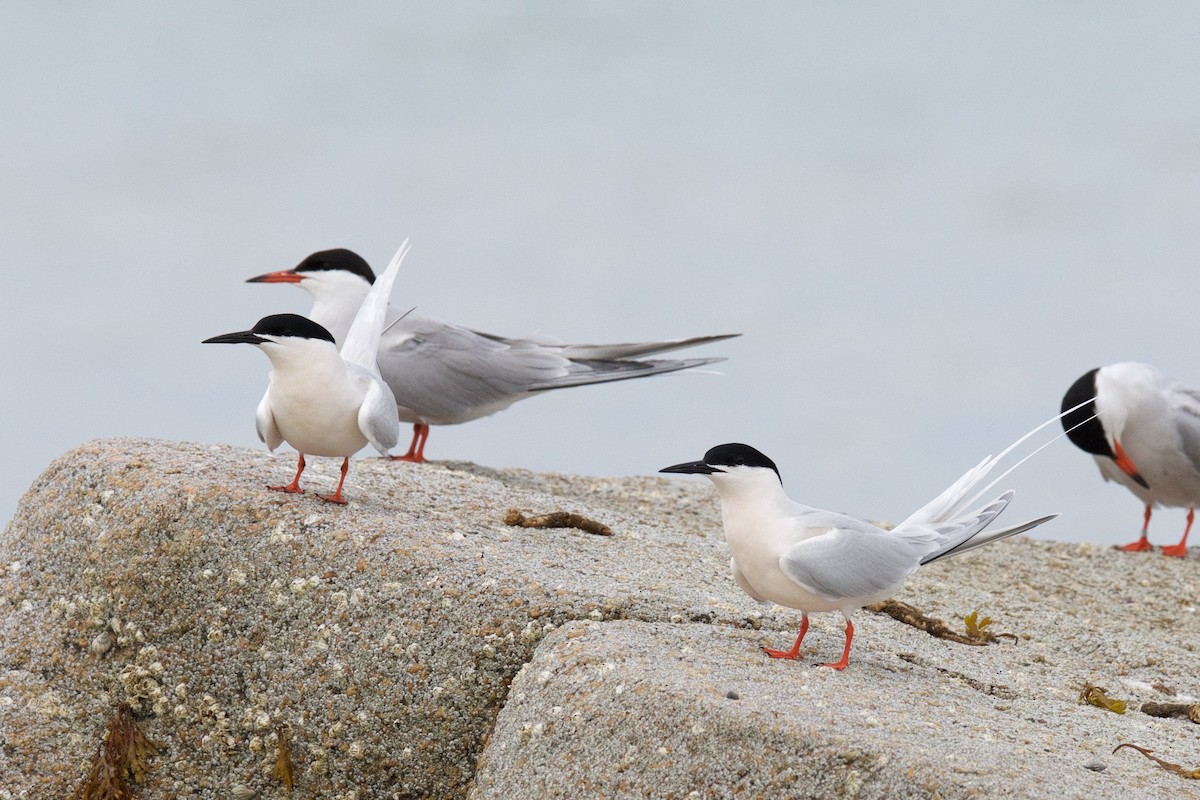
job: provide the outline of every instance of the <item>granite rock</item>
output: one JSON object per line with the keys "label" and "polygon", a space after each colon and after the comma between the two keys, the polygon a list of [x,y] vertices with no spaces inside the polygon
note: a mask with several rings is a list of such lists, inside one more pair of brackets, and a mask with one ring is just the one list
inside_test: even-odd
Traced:
{"label": "granite rock", "polygon": [[[1116,743],[1130,740],[1188,768],[1200,766],[1200,725],[1136,712],[1140,701],[1190,701],[1200,695],[1195,649],[1199,639],[1196,561],[1018,539],[922,569],[899,597],[952,624],[976,608],[1018,639],[975,648],[936,639],[881,615],[861,612],[850,669],[840,674],[810,664],[840,655],[840,616],[815,616],[803,663],[767,661],[757,647],[790,644],[798,615],[752,602],[729,580],[715,497],[706,482],[650,477],[588,478],[444,463],[415,466],[365,458],[352,463],[345,508],[264,489],[291,478],[293,459],[239,448],[139,439],[88,442],[54,462],[28,491],[0,541],[0,798],[64,797],[81,782],[116,703],[131,703],[146,734],[163,747],[135,788],[137,798],[286,797],[275,772],[281,736],[289,746],[297,796],[329,798],[640,797],[864,796],[1181,797],[1197,787]],[[573,511],[612,527],[611,538],[569,529],[513,529],[502,522],[510,507],[533,512]],[[1086,683],[1131,701],[1124,716],[1078,702]],[[337,461],[312,458],[305,485],[326,492],[336,483]]]}

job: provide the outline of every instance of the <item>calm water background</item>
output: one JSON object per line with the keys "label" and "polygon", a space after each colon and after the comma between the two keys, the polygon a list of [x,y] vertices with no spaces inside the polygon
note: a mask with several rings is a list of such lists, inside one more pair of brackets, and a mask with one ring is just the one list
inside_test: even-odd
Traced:
{"label": "calm water background", "polygon": [[[1055,413],[1063,390],[1087,368],[1126,359],[1145,360],[1200,386],[1195,320],[1200,269],[1200,5],[1188,3],[769,2],[441,3],[42,3],[9,7],[0,34],[6,63],[0,76],[0,211],[4,462],[0,520],[50,459],[95,436],[140,435],[259,447],[252,422],[269,363],[252,349],[200,346],[201,338],[249,326],[266,313],[307,310],[307,295],[293,287],[245,286],[245,277],[291,266],[316,248],[351,246],[381,268],[404,236],[414,241],[394,302],[487,331],[602,342],[738,331],[745,336],[695,353],[729,356],[719,375],[683,375],[551,393],[474,424],[433,430],[430,457],[596,475],[648,474],[727,440],[753,443],[778,461],[789,493],[804,502],[876,518],[900,519],[981,458]],[[1102,483],[1089,459],[1061,440],[1005,480],[1019,492],[1008,519],[1059,510],[1064,518],[1039,530],[1043,537],[1117,542],[1136,535],[1141,511],[1132,495]],[[1184,512],[1159,512],[1152,539],[1175,542]],[[290,454],[264,480],[290,476]]]}

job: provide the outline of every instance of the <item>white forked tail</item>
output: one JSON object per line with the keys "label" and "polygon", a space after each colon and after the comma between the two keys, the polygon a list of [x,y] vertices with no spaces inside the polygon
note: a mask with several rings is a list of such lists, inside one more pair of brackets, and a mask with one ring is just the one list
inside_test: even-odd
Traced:
{"label": "white forked tail", "polygon": [[382,274],[376,278],[361,305],[347,333],[340,352],[344,361],[355,364],[379,376],[376,362],[379,343],[388,307],[388,301],[402,261],[410,248],[408,239],[406,238]]}
{"label": "white forked tail", "polygon": [[[1063,412],[1037,426],[1010,445],[996,457],[989,456],[962,476],[944,491],[897,526],[941,523],[953,518],[959,509],[976,501],[1023,463],[1054,442],[1066,435],[1065,431],[1038,447],[973,494],[970,494],[1003,458],[1040,431],[1091,401],[1091,399]],[[987,541],[991,541],[998,537],[988,537]],[[1090,417],[1079,424],[1089,421]]]}

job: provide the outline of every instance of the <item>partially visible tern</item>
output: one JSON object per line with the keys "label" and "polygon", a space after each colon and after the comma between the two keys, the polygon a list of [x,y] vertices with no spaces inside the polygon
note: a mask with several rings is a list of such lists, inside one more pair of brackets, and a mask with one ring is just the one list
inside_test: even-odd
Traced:
{"label": "partially visible tern", "polygon": [[[725,359],[638,360],[642,357],[729,338],[740,334],[706,336],[654,342],[599,345],[569,345],[534,339],[496,336],[390,308],[378,354],[379,370],[396,398],[400,421],[413,423],[413,437],[407,453],[392,459],[422,463],[430,425],[460,424],[494,414],[521,400],[547,390],[650,376],[710,364]],[[331,332],[341,342],[357,309],[375,281],[375,275],[365,260],[347,248],[314,252],[293,269],[273,272],[250,278],[247,283],[295,283],[312,295],[314,303],[308,316]]]}
{"label": "partially visible tern", "polygon": [[802,611],[800,631],[791,650],[762,649],[771,658],[799,660],[810,613],[840,610],[845,620],[845,642],[841,660],[823,665],[838,670],[847,668],[854,631],[851,616],[858,608],[892,597],[920,566],[1027,531],[1056,517],[1055,513],[981,536],[981,532],[1000,514],[1014,495],[1011,490],[971,513],[959,509],[976,501],[995,481],[968,498],[991,470],[1017,443],[996,458],[986,458],[932,501],[889,531],[857,518],[796,503],[786,496],[776,464],[757,449],[741,443],[724,444],[709,449],[702,460],[665,467],[661,473],[703,474],[712,480],[719,494],[725,537],[731,552],[730,568],[737,585],[755,600],[777,604]]}
{"label": "partially visible tern", "polygon": [[376,359],[390,292],[408,246],[406,241],[381,277],[368,292],[349,326],[340,352],[331,333],[319,324],[296,314],[278,314],[262,318],[252,329],[212,337],[203,343],[247,343],[257,345],[272,361],[269,385],[256,411],[256,432],[272,452],[285,441],[299,452],[298,468],[291,484],[268,487],[279,492],[302,493],[299,482],[306,465],[305,455],[342,457],[341,477],[334,495],[317,495],[322,501],[346,504],[342,491],[348,468],[349,457],[369,443],[384,455],[399,442],[398,412],[392,392],[380,376]]}
{"label": "partially visible tern", "polygon": [[[1141,537],[1120,549],[1133,552],[1153,549],[1147,537],[1153,507],[1188,507],[1186,527],[1179,543],[1161,547],[1164,555],[1184,558],[1196,504],[1200,501],[1200,391],[1187,387],[1148,364],[1123,362],[1087,371],[1067,390],[1062,402],[1063,409],[1080,406],[1061,419],[1071,441],[1094,458],[1104,479],[1122,484],[1145,504]],[[1082,418],[1091,416],[1095,418],[1074,427]]]}

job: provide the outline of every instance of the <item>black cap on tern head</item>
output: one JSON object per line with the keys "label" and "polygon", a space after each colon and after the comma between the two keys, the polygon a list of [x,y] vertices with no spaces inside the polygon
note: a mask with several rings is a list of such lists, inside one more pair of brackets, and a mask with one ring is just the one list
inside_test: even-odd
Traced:
{"label": "black cap on tern head", "polygon": [[1110,441],[1109,436],[1097,414],[1096,399],[1098,394],[1097,379],[1100,368],[1096,368],[1084,374],[1069,388],[1063,398],[1061,411],[1074,410],[1061,416],[1061,423],[1069,439],[1079,448],[1095,456],[1102,456],[1112,459],[1129,478],[1144,488],[1150,489],[1147,481],[1127,455],[1118,441]]}
{"label": "black cap on tern head", "polygon": [[706,453],[703,460],[679,464],[659,470],[664,473],[701,474],[712,474],[726,472],[722,467],[736,467],[741,466],[758,467],[771,469],[782,483],[777,466],[770,458],[751,446],[739,443],[727,443],[710,448]]}
{"label": "black cap on tern head", "polygon": [[374,283],[375,275],[366,261],[357,254],[350,250],[342,248],[314,252],[294,268],[292,272],[312,272],[324,270],[343,270],[358,275],[370,283]]}
{"label": "black cap on tern head", "polygon": [[1095,397],[1097,393],[1096,378],[1099,368],[1089,371],[1076,380],[1063,396],[1060,412],[1066,412],[1070,409],[1076,409],[1061,417],[1061,423],[1070,441],[1083,450],[1091,454],[1115,459],[1116,455],[1105,433],[1102,423],[1096,415]]}
{"label": "black cap on tern head", "polygon": [[271,341],[267,336],[325,340],[336,346],[334,338],[327,329],[312,320],[296,314],[278,314],[261,318],[251,330],[225,334],[206,339],[201,343],[241,343],[260,344]]}

